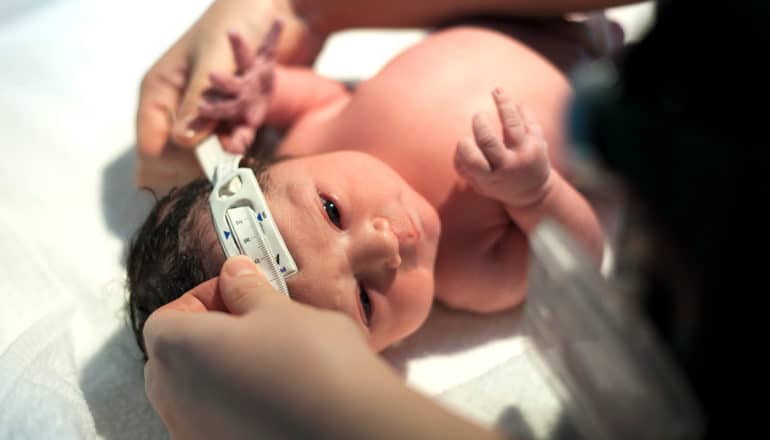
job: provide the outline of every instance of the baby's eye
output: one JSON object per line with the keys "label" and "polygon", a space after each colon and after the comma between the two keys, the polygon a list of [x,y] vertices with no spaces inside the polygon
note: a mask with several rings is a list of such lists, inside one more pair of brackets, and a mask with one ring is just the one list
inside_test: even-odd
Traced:
{"label": "baby's eye", "polygon": [[340,214],[336,205],[333,201],[327,199],[323,196],[319,195],[320,198],[326,213],[331,222],[339,228],[341,228],[340,218]]}
{"label": "baby's eye", "polygon": [[364,287],[362,283],[359,283],[359,295],[360,301],[363,309],[365,320],[364,318],[364,322],[367,327],[369,326],[372,313],[372,307],[369,295],[367,291]]}

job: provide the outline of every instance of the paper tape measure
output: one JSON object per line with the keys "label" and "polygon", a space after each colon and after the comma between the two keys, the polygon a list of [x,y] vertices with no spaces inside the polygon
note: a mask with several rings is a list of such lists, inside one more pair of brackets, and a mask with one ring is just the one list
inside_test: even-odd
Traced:
{"label": "paper tape measure", "polygon": [[212,182],[213,188],[209,201],[213,222],[218,238],[226,256],[245,255],[251,258],[259,267],[274,287],[285,294],[289,294],[285,279],[297,273],[298,269],[282,237],[253,172],[250,168],[237,168],[241,157],[223,152],[216,139],[212,138],[217,143],[207,142],[196,150],[202,167]]}

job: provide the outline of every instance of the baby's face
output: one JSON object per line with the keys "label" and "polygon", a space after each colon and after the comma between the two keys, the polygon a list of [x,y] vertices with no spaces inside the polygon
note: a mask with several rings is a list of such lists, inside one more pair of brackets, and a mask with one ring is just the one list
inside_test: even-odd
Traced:
{"label": "baby's face", "polygon": [[374,157],[362,153],[342,151],[284,161],[273,165],[270,172],[270,191],[266,195],[270,208],[289,249],[299,268],[299,273],[286,280],[293,299],[317,307],[338,310],[349,315],[368,332],[370,345],[378,351],[416,330],[425,321],[433,299],[434,281],[433,275],[440,229],[439,218],[434,208],[389,167]]}

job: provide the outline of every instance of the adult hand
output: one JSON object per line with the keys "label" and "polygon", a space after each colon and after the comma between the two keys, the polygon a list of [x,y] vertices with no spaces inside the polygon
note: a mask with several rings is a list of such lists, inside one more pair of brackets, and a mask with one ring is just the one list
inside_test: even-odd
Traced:
{"label": "adult hand", "polygon": [[[138,163],[137,182],[140,186],[159,187],[179,184],[198,172],[193,160],[188,160],[181,169],[175,163],[182,156],[193,157],[188,151],[213,132],[217,121],[200,116],[198,112],[204,92],[211,87],[210,72],[228,73],[236,71],[236,63],[231,53],[228,31],[238,32],[243,43],[253,48],[266,38],[272,23],[277,20],[282,23],[283,31],[274,51],[276,61],[283,63],[310,63],[321,48],[322,38],[310,31],[307,23],[294,12],[293,2],[286,0],[216,0],[199,19],[151,68],[142,80],[139,105],[136,118]],[[184,168],[191,165],[193,173]]]}
{"label": "adult hand", "polygon": [[281,33],[282,23],[276,20],[258,50],[254,52],[238,31],[229,31],[228,36],[237,68],[235,73],[212,72],[208,75],[213,86],[204,93],[203,100],[198,109],[199,117],[219,122],[217,130],[223,148],[234,153],[243,154],[252,142],[256,131],[263,123],[268,111],[273,91],[276,46]]}
{"label": "adult hand", "polygon": [[220,277],[204,283],[151,315],[143,329],[149,359],[144,369],[147,398],[159,414],[173,438],[449,438],[500,438],[497,433],[483,430],[449,413],[424,397],[406,388],[402,381],[367,345],[360,329],[347,316],[337,312],[315,309],[292,301],[272,288],[247,257],[235,257],[226,261]]}
{"label": "adult hand", "polygon": [[[144,334],[149,359],[145,367],[146,392],[149,400],[162,418],[173,438],[228,438],[276,436],[314,437],[313,423],[329,423],[317,420],[330,410],[330,401],[359,392],[338,381],[351,375],[365,377],[364,372],[381,373],[387,368],[368,347],[361,331],[347,316],[334,312],[315,309],[292,301],[274,289],[248,258],[236,257],[227,260],[219,278],[208,281],[155,312],[147,321]],[[307,417],[310,424],[304,425],[296,417]]]}

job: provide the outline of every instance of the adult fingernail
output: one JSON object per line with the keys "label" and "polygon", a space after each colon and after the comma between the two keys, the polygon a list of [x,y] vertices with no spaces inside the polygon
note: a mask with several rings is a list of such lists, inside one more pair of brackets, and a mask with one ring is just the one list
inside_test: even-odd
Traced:
{"label": "adult fingernail", "polygon": [[229,258],[225,264],[225,273],[229,276],[234,277],[251,276],[259,273],[256,265],[250,258],[243,256]]}
{"label": "adult fingernail", "polygon": [[175,126],[175,131],[179,137],[190,140],[194,138],[204,127],[207,123],[207,121],[195,115],[190,115],[178,120]]}
{"label": "adult fingernail", "polygon": [[191,138],[195,135],[195,131],[192,126],[193,118],[194,117],[188,116],[176,120],[174,124],[174,131],[177,136],[185,138]]}

